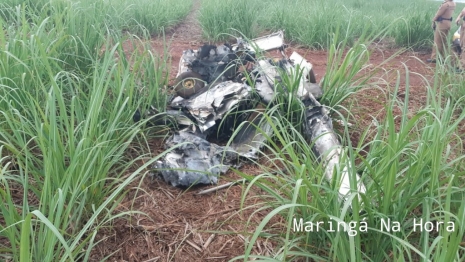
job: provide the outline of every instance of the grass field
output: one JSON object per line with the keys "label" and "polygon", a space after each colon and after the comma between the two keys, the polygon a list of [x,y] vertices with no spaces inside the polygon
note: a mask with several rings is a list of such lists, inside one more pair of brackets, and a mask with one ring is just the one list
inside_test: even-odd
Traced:
{"label": "grass field", "polygon": [[[326,1],[308,0],[267,0],[263,1],[229,0],[224,1],[214,0],[203,0],[199,19],[206,37],[214,40],[223,39],[229,35],[224,33],[231,33],[238,30],[248,37],[254,37],[266,30],[275,30],[284,29],[288,37],[292,40],[310,47],[325,49],[329,47],[332,37],[337,31],[351,43],[361,36],[368,35],[374,36],[379,34],[391,37],[395,40],[395,44],[400,47],[412,47],[419,48],[430,47],[433,34],[431,27],[431,19],[434,15],[439,5],[436,1],[420,0],[407,1],[397,0],[390,1],[376,0],[371,1],[351,0],[347,1],[331,0]],[[457,4],[457,12],[463,8],[464,4]]]}
{"label": "grass field", "polygon": [[[323,178],[323,169],[299,129],[303,106],[292,93],[278,101],[264,113],[275,133],[267,142],[262,157],[277,165],[272,167],[257,163],[262,172],[258,177],[236,171],[249,181],[243,196],[244,203],[253,187],[262,188],[265,205],[245,208],[272,209],[248,240],[243,256],[235,260],[276,261],[420,261],[464,261],[465,206],[463,134],[458,131],[465,118],[463,110],[465,81],[463,76],[451,73],[450,64],[437,65],[432,81],[424,79],[427,92],[425,104],[415,112],[409,111],[409,70],[398,74],[406,79],[405,84],[394,80],[388,90],[372,82],[365,66],[370,56],[369,42],[390,36],[398,47],[426,48],[431,45],[432,33],[429,22],[439,3],[422,0],[408,1],[269,0],[261,1],[202,0],[199,10],[199,19],[206,40],[217,40],[237,31],[248,37],[257,36],[268,30],[284,29],[290,39],[306,46],[328,49],[328,65],[322,86],[326,93],[321,102],[331,107],[333,116],[343,119],[349,114],[344,106],[348,98],[364,89],[379,89],[387,101],[385,119],[374,119],[371,126],[363,126],[362,135],[356,144],[351,142],[349,128],[342,128],[340,135],[345,151],[336,178],[345,166],[351,175],[352,188],[356,188],[354,175],[359,174],[367,187],[367,193],[359,198],[355,192],[342,205],[338,200],[337,183],[327,183]],[[111,225],[112,220],[138,211],[114,212],[125,193],[126,187],[138,177],[146,175],[151,164],[163,155],[153,155],[147,145],[152,138],[146,128],[147,119],[137,123],[132,120],[135,111],[153,105],[163,112],[167,99],[165,89],[168,84],[170,64],[167,57],[153,52],[148,39],[162,34],[165,28],[175,25],[188,14],[192,6],[191,0],[152,1],[144,0],[133,1],[5,0],[0,5],[0,161],[0,261],[86,261],[90,259],[100,229]],[[311,223],[340,223],[351,230],[330,231],[327,226],[311,232],[295,232],[294,218]],[[280,245],[269,257],[256,256],[251,251],[258,237],[271,239]],[[280,232],[268,231],[267,225],[275,215],[285,219]],[[425,222],[444,222],[441,226],[421,230],[414,223],[421,219]],[[145,149],[137,158],[130,157],[127,150],[133,145]],[[382,227],[387,219],[399,222],[399,227],[386,231]],[[140,49],[124,53],[122,42],[131,43]],[[403,99],[397,94],[404,89]],[[464,6],[458,5],[456,13]]]}

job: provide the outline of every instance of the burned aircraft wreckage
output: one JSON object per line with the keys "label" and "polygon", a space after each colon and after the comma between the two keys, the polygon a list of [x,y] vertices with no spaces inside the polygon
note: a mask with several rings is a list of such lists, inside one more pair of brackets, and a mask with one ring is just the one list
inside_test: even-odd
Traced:
{"label": "burned aircraft wreckage", "polygon": [[[306,106],[306,119],[304,135],[312,146],[315,154],[325,166],[325,177],[330,181],[343,153],[342,147],[332,127],[332,121],[326,108],[316,100],[322,96],[322,90],[316,82],[311,64],[295,52],[288,58],[284,52],[284,35],[282,31],[250,41],[238,39],[237,44],[231,46],[227,44],[218,46],[205,45],[197,50],[185,50],[180,60],[178,73],[174,89],[176,95],[170,102],[164,115],[176,123],[176,131],[165,142],[165,148],[176,147],[154,164],[154,171],[174,186],[187,187],[198,184],[217,184],[219,175],[237,164],[238,159],[256,159],[261,146],[272,132],[271,127],[267,122],[263,121],[259,110],[253,110],[260,103],[266,105],[272,102],[276,93],[275,85],[283,72],[290,75],[299,73],[301,77],[296,94]],[[345,198],[350,191],[349,175],[346,167],[342,172],[339,193],[340,197]],[[207,140],[210,137],[225,136],[229,138],[234,132],[233,140],[229,146],[220,146]],[[256,57],[256,51],[269,51],[279,50],[283,58],[278,60],[265,57],[260,58]],[[358,191],[363,194],[365,190],[363,183],[358,182]]]}

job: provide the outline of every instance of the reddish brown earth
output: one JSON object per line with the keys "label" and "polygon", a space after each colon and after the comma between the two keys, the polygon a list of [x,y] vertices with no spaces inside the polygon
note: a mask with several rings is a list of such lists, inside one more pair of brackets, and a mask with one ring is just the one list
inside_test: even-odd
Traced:
{"label": "reddish brown earth", "polygon": [[[201,187],[184,190],[172,187],[163,181],[146,177],[141,181],[134,182],[117,211],[135,210],[144,213],[116,220],[110,228],[102,230],[98,237],[102,241],[93,252],[93,260],[98,261],[109,255],[109,261],[227,261],[244,253],[246,240],[268,212],[263,211],[257,212],[261,199],[249,196],[242,207],[241,200],[243,188],[240,184],[219,192],[197,196],[197,192],[206,188]],[[406,51],[396,55],[376,73],[372,81],[382,88],[364,89],[347,103],[353,103],[352,109],[355,116],[352,141],[357,141],[359,132],[372,122],[372,117],[379,119],[385,115],[386,96],[383,92],[394,87],[398,71],[401,75],[399,96],[403,97],[405,90],[405,66],[410,72],[410,88],[411,98],[409,106],[412,113],[426,102],[426,90],[421,75],[431,78],[434,68],[424,63],[429,54],[410,51]],[[168,51],[172,64],[170,77],[174,78],[182,51],[188,49],[195,49],[204,43],[196,17],[197,8],[184,21],[166,35],[166,40],[169,44]],[[317,80],[320,81],[325,74],[327,63],[327,52],[323,50],[310,50],[291,44],[287,52],[297,51],[313,64]],[[370,46],[372,53],[370,60],[370,68],[374,68],[399,51],[379,44]],[[253,254],[268,255],[277,244],[261,238],[254,247]],[[162,55],[165,43],[162,39],[155,37],[150,41],[154,51]],[[240,178],[234,172],[230,171],[219,180],[221,184]],[[252,165],[247,165],[240,170],[251,175],[259,174],[260,170]],[[152,152],[160,152],[162,141],[154,140],[151,145]],[[275,219],[268,230],[280,231],[279,219]],[[256,188],[250,196],[260,195],[260,191]],[[398,115],[400,110],[393,109]],[[125,49],[131,48],[125,44]]]}

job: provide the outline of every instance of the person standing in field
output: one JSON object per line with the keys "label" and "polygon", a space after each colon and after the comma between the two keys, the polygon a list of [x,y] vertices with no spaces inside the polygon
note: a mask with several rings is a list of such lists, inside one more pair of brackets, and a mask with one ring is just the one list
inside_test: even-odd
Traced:
{"label": "person standing in field", "polygon": [[461,49],[460,60],[461,70],[465,69],[465,7],[464,7],[458,16],[455,22],[459,27],[460,25],[460,45]]}
{"label": "person standing in field", "polygon": [[453,12],[455,11],[456,3],[451,0],[445,0],[441,5],[433,18],[432,27],[434,31],[434,43],[432,52],[431,59],[427,59],[427,62],[435,63],[438,58],[438,52],[439,54],[439,58],[445,58],[445,52],[447,49],[447,37],[449,33],[451,27],[452,19]]}

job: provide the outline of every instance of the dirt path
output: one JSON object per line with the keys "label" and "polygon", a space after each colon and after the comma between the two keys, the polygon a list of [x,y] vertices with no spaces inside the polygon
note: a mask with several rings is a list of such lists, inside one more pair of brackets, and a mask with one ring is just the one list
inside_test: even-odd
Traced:
{"label": "dirt path", "polygon": [[165,46],[168,46],[168,52],[170,56],[171,64],[171,77],[175,79],[175,74],[177,73],[179,61],[183,50],[190,49],[197,49],[204,42],[202,38],[202,30],[198,18],[200,12],[201,0],[193,0],[192,10],[183,21],[173,28],[167,31],[164,39],[162,38],[152,38],[151,43],[152,48],[159,54],[163,54]]}
{"label": "dirt path", "polygon": [[[202,40],[202,30],[200,24],[198,20],[199,13],[199,9],[201,4],[201,0],[193,0],[192,10],[186,17],[183,21],[173,28],[166,33],[166,39],[174,43],[187,42],[193,45],[198,45]],[[154,39],[155,43],[158,39]]]}

